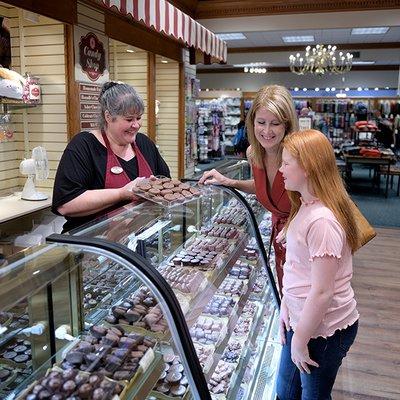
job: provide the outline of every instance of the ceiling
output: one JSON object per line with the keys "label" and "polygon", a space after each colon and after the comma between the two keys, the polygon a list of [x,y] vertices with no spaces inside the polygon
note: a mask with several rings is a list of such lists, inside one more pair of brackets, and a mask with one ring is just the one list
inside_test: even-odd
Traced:
{"label": "ceiling", "polygon": [[[339,50],[360,52],[360,57],[354,61],[376,61],[372,66],[356,67],[361,69],[400,68],[400,0],[382,0],[378,2],[371,0],[344,0],[340,2],[329,0],[321,2],[290,0],[283,1],[271,0],[168,0],[194,17],[203,25],[215,33],[231,33],[242,32],[247,38],[243,40],[227,41],[228,47],[227,65],[198,65],[199,72],[221,70],[235,72],[233,65],[260,62],[266,62],[269,68],[289,68],[289,54],[300,52],[308,45],[325,44],[336,44]],[[388,32],[382,35],[351,35],[352,27],[380,27],[389,26]],[[314,35],[314,43],[284,43],[281,36]]]}

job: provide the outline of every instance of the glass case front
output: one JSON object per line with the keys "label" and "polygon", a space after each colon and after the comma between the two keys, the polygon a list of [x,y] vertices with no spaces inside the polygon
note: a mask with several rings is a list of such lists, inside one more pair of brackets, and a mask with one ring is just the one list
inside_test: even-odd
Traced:
{"label": "glass case front", "polygon": [[265,399],[274,398],[274,380],[281,347],[277,343],[279,301],[262,241],[268,242],[268,226],[261,236],[256,224],[268,223],[268,215],[253,203],[254,213],[240,194],[222,187],[206,187],[201,189],[201,196],[183,204],[167,207],[148,202],[129,205],[71,235],[55,235],[49,239],[58,243],[33,250],[19,260],[8,260],[8,264],[0,269],[1,278],[0,365],[1,370],[0,399],[79,398],[108,399],[113,397],[127,399]]}

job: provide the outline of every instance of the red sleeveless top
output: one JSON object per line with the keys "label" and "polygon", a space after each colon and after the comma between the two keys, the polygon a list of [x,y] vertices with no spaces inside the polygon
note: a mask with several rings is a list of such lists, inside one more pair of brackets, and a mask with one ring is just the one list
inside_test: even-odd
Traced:
{"label": "red sleeveless top", "polygon": [[252,168],[255,184],[256,196],[258,200],[266,209],[272,213],[272,229],[271,238],[273,246],[274,246],[279,288],[281,293],[282,287],[283,265],[285,261],[285,248],[276,242],[276,236],[281,231],[285,224],[289,215],[291,207],[290,201],[284,186],[283,176],[281,172],[277,171],[272,187],[271,193],[268,189],[268,179],[265,168],[259,168],[253,164]]}

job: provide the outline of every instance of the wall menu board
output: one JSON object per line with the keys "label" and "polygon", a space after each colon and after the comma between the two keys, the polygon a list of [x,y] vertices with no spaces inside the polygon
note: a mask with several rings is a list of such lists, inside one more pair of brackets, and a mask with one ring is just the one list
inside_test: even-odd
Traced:
{"label": "wall menu board", "polygon": [[79,86],[80,113],[80,130],[94,129],[98,127],[98,122],[100,111],[100,105],[98,99],[101,89],[101,85],[84,83],[80,83]]}

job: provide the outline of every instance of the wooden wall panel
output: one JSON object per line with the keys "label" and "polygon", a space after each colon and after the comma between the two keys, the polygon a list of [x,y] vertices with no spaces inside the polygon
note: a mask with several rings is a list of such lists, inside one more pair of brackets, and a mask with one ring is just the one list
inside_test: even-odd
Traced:
{"label": "wooden wall panel", "polygon": [[[160,105],[158,117],[158,123],[156,133],[156,142],[159,148],[161,154],[169,166],[172,177],[179,177],[178,163],[179,147],[179,64],[175,61],[157,56],[156,59],[156,99],[160,101]],[[161,63],[162,59],[168,61],[168,63]]]}
{"label": "wooden wall panel", "polygon": [[78,2],[77,8],[78,12],[78,25],[85,27],[89,29],[93,29],[98,31],[104,35],[105,29],[105,17],[103,12],[95,8],[82,3]]}
{"label": "wooden wall panel", "polygon": [[[46,17],[40,16],[37,23],[31,22],[24,19],[22,10],[7,6],[12,46],[12,68],[24,75],[25,71],[39,77],[42,90],[42,105],[22,109],[9,107],[15,132],[13,140],[7,143],[0,143],[0,170],[4,171],[0,176],[0,189],[8,189],[23,185],[26,178],[20,175],[19,168],[20,161],[26,156],[30,156],[33,148],[37,146],[44,146],[51,160],[50,165],[50,176],[48,180],[36,183],[38,187],[47,188],[52,188],[54,181],[54,177],[58,162],[67,143],[67,131],[66,90],[65,86],[66,80],[64,40],[64,24]],[[24,132],[24,118],[26,118],[27,131]],[[0,4],[0,13],[4,14],[4,7]]]}
{"label": "wooden wall panel", "polygon": [[[147,84],[147,72],[148,64],[146,51],[130,46],[112,39],[109,39],[109,55],[110,79],[124,82],[133,86],[144,101],[145,109],[142,119],[142,127],[140,131],[147,134],[148,125],[147,121],[148,107]],[[134,52],[127,52],[127,48],[134,50]]]}

